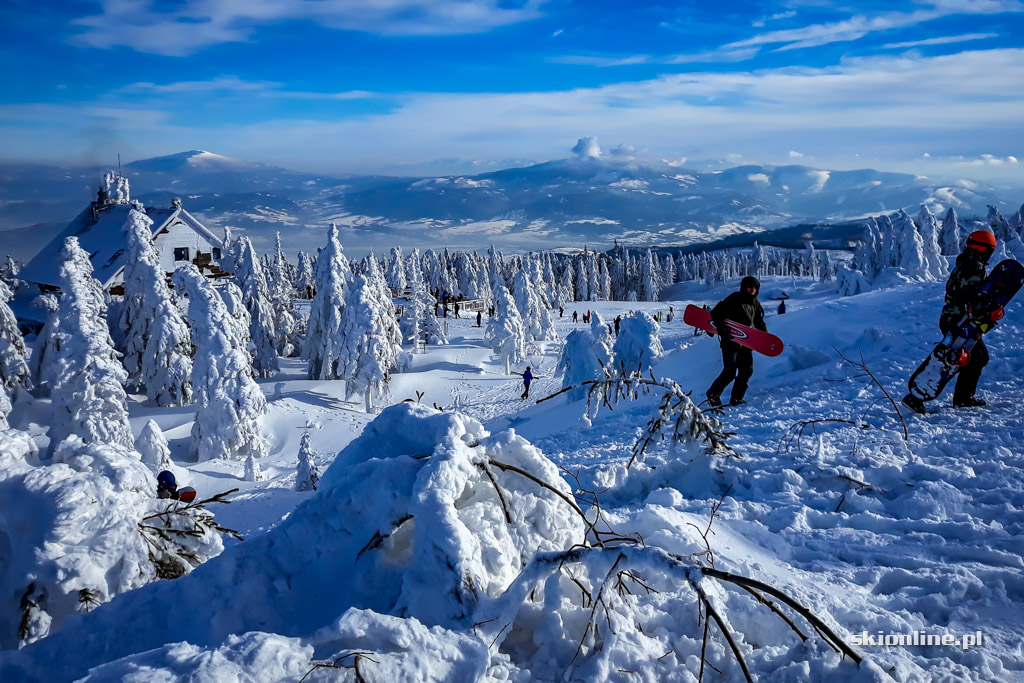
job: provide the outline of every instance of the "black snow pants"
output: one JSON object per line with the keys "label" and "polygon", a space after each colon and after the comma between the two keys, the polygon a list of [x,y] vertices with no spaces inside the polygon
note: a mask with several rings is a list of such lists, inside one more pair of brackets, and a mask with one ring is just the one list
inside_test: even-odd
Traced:
{"label": "black snow pants", "polygon": [[730,402],[737,402],[742,400],[746,392],[749,380],[753,372],[753,351],[732,342],[728,342],[722,346],[723,369],[706,393],[712,396],[720,397],[730,382],[734,382],[731,394]]}

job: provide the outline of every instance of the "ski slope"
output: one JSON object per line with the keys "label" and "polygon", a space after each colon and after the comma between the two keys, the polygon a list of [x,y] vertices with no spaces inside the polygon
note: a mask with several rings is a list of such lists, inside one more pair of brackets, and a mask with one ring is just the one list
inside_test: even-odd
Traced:
{"label": "ski slope", "polygon": [[[448,318],[450,346],[430,347],[391,382],[391,401],[413,400],[376,417],[363,413],[361,397],[346,398],[340,382],[310,382],[298,361],[285,361],[279,376],[259,381],[271,405],[264,426],[271,445],[260,482],[243,482],[241,462],[186,462],[192,410],[132,406],[133,431],[155,418],[165,432],[184,481],[206,495],[237,487],[232,504],[216,511],[218,520],[247,538],[179,580],[151,583],[66,624],[60,631],[18,652],[0,652],[1,680],[131,680],[300,680],[352,680],[354,671],[313,667],[364,650],[360,673],[368,680],[662,680],[697,681],[702,637],[694,598],[684,590],[626,597],[611,606],[603,640],[568,660],[585,636],[586,617],[568,598],[559,603],[548,584],[542,609],[525,599],[510,633],[478,622],[502,611],[525,578],[516,579],[516,557],[570,547],[579,529],[558,501],[505,478],[515,516],[508,529],[491,513],[468,513],[467,503],[494,494],[473,475],[479,452],[534,468],[562,486],[598,490],[606,522],[620,534],[639,534],[647,546],[683,556],[701,552],[712,506],[722,500],[707,537],[716,568],[764,580],[794,596],[849,642],[859,633],[983,635],[983,646],[859,646],[861,666],[836,654],[810,631],[807,642],[735,588],[708,589],[726,610],[752,673],[760,681],[1024,681],[1021,610],[1024,599],[1024,427],[1020,419],[1024,357],[1020,301],[1009,305],[1005,321],[985,338],[993,357],[981,380],[986,409],[954,410],[947,393],[923,416],[900,415],[884,393],[899,402],[908,376],[936,341],[942,283],[913,284],[842,299],[810,280],[778,279],[762,285],[768,328],[788,345],[778,358],[757,357],[746,405],[726,408],[719,416],[740,459],[709,457],[658,445],[629,470],[625,468],[638,432],[650,418],[658,395],[604,409],[586,423],[584,402],[540,399],[562,388],[554,369],[559,344],[543,344],[529,359],[537,378],[528,401],[522,401],[519,377],[504,375],[472,320]],[[662,303],[582,302],[608,320],[631,309],[677,313],[660,328],[666,355],[653,374],[675,380],[699,401],[722,365],[717,343],[681,323],[686,303],[715,303],[737,284],[710,290],[697,282],[673,286]],[[308,429],[324,478],[317,493],[293,492],[298,441]],[[711,637],[705,680],[743,681],[743,674],[720,638]],[[416,520],[411,541],[398,532],[382,541],[386,559],[366,560],[366,540],[406,513]],[[472,607],[460,602],[449,571],[451,563],[486,581]],[[45,400],[12,415],[45,443]],[[574,327],[569,307],[556,323],[563,338]],[[787,315],[777,316],[771,297],[788,293]],[[664,588],[669,576],[649,568],[648,581]],[[865,364],[880,386],[840,356]],[[431,454],[422,470],[410,456]]]}

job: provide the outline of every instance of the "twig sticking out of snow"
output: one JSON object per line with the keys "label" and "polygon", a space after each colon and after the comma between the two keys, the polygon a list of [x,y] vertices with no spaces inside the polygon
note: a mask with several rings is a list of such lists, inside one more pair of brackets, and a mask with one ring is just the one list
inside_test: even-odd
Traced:
{"label": "twig sticking out of snow", "polygon": [[139,533],[149,545],[149,559],[156,566],[158,578],[177,578],[187,573],[202,561],[194,549],[196,542],[201,543],[209,534],[218,533],[240,540],[244,540],[237,531],[221,526],[204,506],[213,503],[231,504],[227,496],[239,490],[235,488],[215,495],[207,499],[190,503],[183,506],[175,502],[162,511],[144,517],[138,524]]}

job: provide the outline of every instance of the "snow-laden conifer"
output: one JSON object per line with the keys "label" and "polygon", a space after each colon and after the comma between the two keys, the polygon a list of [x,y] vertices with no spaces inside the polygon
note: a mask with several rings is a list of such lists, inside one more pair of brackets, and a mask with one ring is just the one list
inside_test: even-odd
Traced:
{"label": "snow-laden conifer", "polygon": [[400,339],[395,338],[393,315],[388,312],[388,302],[381,301],[379,291],[372,280],[363,275],[357,275],[349,286],[340,329],[341,343],[338,350],[337,375],[345,380],[347,398],[357,394],[363,394],[367,413],[373,410],[375,400],[384,396],[387,392],[391,372],[395,370],[401,350]]}
{"label": "snow-laden conifer", "polygon": [[586,254],[577,257],[575,268],[575,274],[574,278],[575,286],[575,301],[589,301],[590,297],[589,282],[590,278],[587,269]]}
{"label": "snow-laden conifer", "polygon": [[346,289],[351,273],[348,260],[345,256],[338,238],[338,228],[332,223],[329,230],[327,244],[321,251],[316,261],[316,293],[311,303],[309,320],[307,326],[306,344],[303,357],[308,361],[308,378],[313,379],[336,379],[340,377],[336,369],[342,317],[346,296]]}
{"label": "snow-laden conifer", "polygon": [[280,370],[276,347],[276,339],[273,327],[274,317],[266,275],[262,265],[248,237],[242,237],[235,279],[242,293],[243,304],[249,313],[250,325],[250,336],[253,346],[253,369],[256,377],[268,377]]}
{"label": "snow-laden conifer", "polygon": [[310,491],[316,491],[320,475],[314,460],[309,431],[305,431],[301,438],[298,456],[295,490],[299,492]]}
{"label": "snow-laden conifer", "polygon": [[512,365],[521,363],[526,360],[526,335],[522,318],[516,305],[505,286],[499,283],[495,283],[501,285],[493,287],[495,294],[495,315],[488,320],[485,332],[485,336],[494,352],[505,365],[505,374],[509,374]]}
{"label": "snow-laden conifer", "polygon": [[251,455],[259,457],[265,454],[267,446],[261,433],[260,423],[266,411],[266,400],[260,388],[252,378],[252,371],[241,340],[232,333],[234,329],[225,304],[209,282],[193,264],[187,264],[178,268],[174,275],[175,287],[186,294],[188,301],[188,313],[195,350],[193,365],[193,389],[198,409],[192,432],[191,454],[200,462],[216,458],[241,459]]}
{"label": "snow-laden conifer", "polygon": [[267,271],[267,282],[269,293],[269,300],[273,313],[274,347],[278,356],[287,357],[294,355],[298,342],[297,333],[298,321],[292,310],[292,302],[294,288],[290,275],[292,269],[285,256],[281,244],[280,232],[276,232],[276,248]]}
{"label": "snow-laden conifer", "polygon": [[32,380],[35,386],[44,389],[44,393],[48,393],[53,383],[57,369],[56,363],[52,361],[56,353],[56,347],[53,335],[55,313],[58,307],[58,297],[50,292],[36,297],[31,302],[32,307],[44,311],[46,321],[32,346],[27,363]]}
{"label": "snow-laden conifer", "polygon": [[924,265],[927,279],[943,279],[949,275],[948,263],[942,256],[942,250],[939,239],[940,227],[935,217],[929,210],[927,206],[922,206],[916,221],[922,241],[922,251],[924,259]]}
{"label": "snow-laden conifer", "polygon": [[128,372],[130,385],[144,387],[148,398],[161,406],[185,405],[191,401],[191,346],[188,328],[178,307],[174,302],[156,251],[152,248],[151,219],[137,206],[130,210],[125,226],[127,242],[127,255],[124,276],[124,294],[118,326],[122,331],[124,363]]}
{"label": "snow-laden conifer", "polygon": [[217,287],[216,291],[224,304],[229,318],[224,322],[231,327],[230,334],[238,340],[252,365],[252,355],[249,350],[251,319],[250,315],[244,303],[244,299],[240,288],[233,282],[226,282]]}
{"label": "snow-laden conifer", "polygon": [[312,299],[315,293],[314,258],[309,254],[301,250],[298,255],[298,264],[296,270],[296,279],[294,284],[295,292],[300,299]]}
{"label": "snow-laden conifer", "polygon": [[605,377],[605,367],[610,372],[614,371],[612,351],[612,341],[606,324],[595,310],[592,314],[592,321],[590,329],[574,330],[567,336],[555,370],[563,374],[563,388],[574,386],[578,387],[568,392],[568,401],[582,400],[587,394],[587,387],[578,386],[583,382]]}
{"label": "snow-laden conifer", "polygon": [[[431,295],[427,292],[421,268],[409,268],[409,278],[408,285],[411,291],[409,300],[400,322],[402,336],[405,343],[417,344],[419,339],[424,338],[426,344],[443,345],[448,343],[448,339],[440,322],[434,314],[435,301]],[[418,257],[418,250],[414,250],[412,254]]]}
{"label": "snow-laden conifer", "polygon": [[659,336],[659,326],[651,316],[642,311],[636,311],[622,318],[619,332],[612,349],[617,370],[627,375],[637,371],[641,371],[662,359],[664,352]]}
{"label": "snow-laden conifer", "polygon": [[400,293],[404,291],[408,285],[406,271],[405,259],[401,247],[395,247],[390,250],[390,257],[387,264],[387,275],[386,275],[388,286]]}
{"label": "snow-laden conifer", "polygon": [[863,293],[870,289],[870,285],[865,277],[859,270],[850,268],[844,265],[838,265],[836,273],[836,291],[842,296],[851,296]]}
{"label": "snow-laden conifer", "polygon": [[244,465],[244,472],[243,479],[248,482],[256,482],[263,481],[265,478],[260,465],[252,453],[250,453],[246,459]]}
{"label": "snow-laden conifer", "polygon": [[962,240],[958,217],[954,208],[950,206],[943,220],[940,232],[940,243],[943,254],[949,256],[958,255],[962,247]]}
{"label": "snow-laden conifer", "polygon": [[513,277],[513,286],[516,306],[523,320],[524,331],[527,341],[532,340],[544,341],[555,340],[559,338],[550,314],[524,270],[519,269]]}
{"label": "snow-laden conifer", "polygon": [[51,392],[54,416],[50,432],[51,451],[69,436],[77,436],[86,444],[109,444],[131,449],[133,441],[128,419],[126,394],[123,387],[127,374],[117,357],[106,321],[106,299],[101,284],[92,277],[92,265],[87,254],[79,245],[77,237],[68,236],[61,254],[60,278],[63,293],[54,316],[52,333],[56,350],[51,362],[55,363],[55,377]]}
{"label": "snow-laden conifer", "polygon": [[649,248],[641,261],[640,281],[639,284],[640,289],[638,295],[640,300],[647,301],[658,301],[660,286],[658,278],[658,266],[651,250]]}
{"label": "snow-laden conifer", "polygon": [[130,192],[129,181],[118,172],[111,171],[106,173],[103,180],[106,193],[110,202],[116,204],[126,204],[130,202]]}
{"label": "snow-laden conifer", "polygon": [[170,450],[168,442],[163,432],[155,420],[150,419],[143,428],[135,442],[135,450],[140,454],[142,462],[148,466],[152,471],[157,473],[164,470],[170,470],[174,467],[170,455]]}
{"label": "snow-laden conifer", "polygon": [[11,297],[11,292],[6,283],[0,282],[0,384],[9,396],[13,394],[17,388],[31,389],[32,385],[30,373],[26,360],[27,349],[19,329],[15,315],[7,303]]}

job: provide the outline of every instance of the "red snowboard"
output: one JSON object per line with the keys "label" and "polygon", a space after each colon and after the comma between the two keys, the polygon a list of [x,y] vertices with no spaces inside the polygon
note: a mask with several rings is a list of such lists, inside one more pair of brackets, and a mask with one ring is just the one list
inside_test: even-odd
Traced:
{"label": "red snowboard", "polygon": [[[726,321],[734,342],[770,357],[777,356],[782,353],[784,346],[782,340],[778,337],[769,333],[732,321]],[[711,319],[710,311],[691,304],[685,309],[683,319],[685,323],[703,330],[711,334],[716,334],[717,331]]]}

